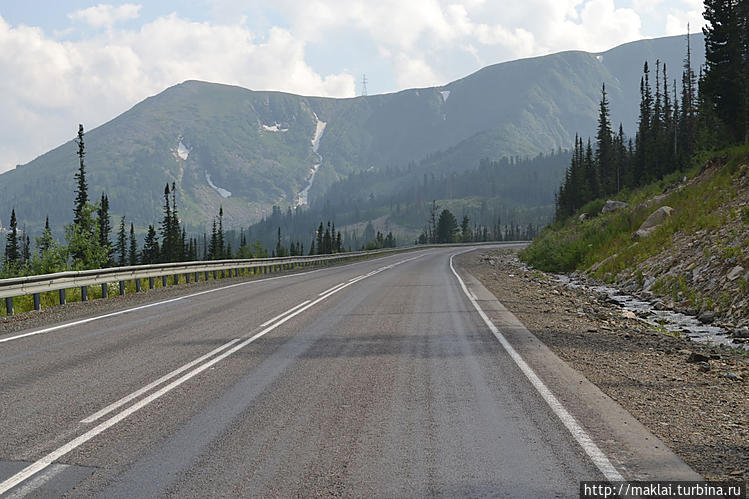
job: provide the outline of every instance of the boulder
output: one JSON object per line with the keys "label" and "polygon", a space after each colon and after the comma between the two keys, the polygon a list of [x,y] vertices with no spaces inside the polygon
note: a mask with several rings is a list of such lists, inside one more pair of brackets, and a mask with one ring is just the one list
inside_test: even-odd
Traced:
{"label": "boulder", "polygon": [[624,202],[611,200],[607,200],[601,210],[601,214],[612,213],[618,211],[623,208],[627,208],[628,204]]}
{"label": "boulder", "polygon": [[579,221],[582,222],[583,222],[590,219],[590,216],[586,213],[582,213],[579,217]]}
{"label": "boulder", "polygon": [[709,311],[705,311],[698,316],[698,320],[702,323],[705,324],[709,324],[715,321],[715,315],[713,312],[708,310]]}
{"label": "boulder", "polygon": [[633,239],[638,239],[645,238],[651,235],[664,221],[670,217],[674,209],[668,206],[662,206],[655,211],[645,220],[637,231],[633,235]]}

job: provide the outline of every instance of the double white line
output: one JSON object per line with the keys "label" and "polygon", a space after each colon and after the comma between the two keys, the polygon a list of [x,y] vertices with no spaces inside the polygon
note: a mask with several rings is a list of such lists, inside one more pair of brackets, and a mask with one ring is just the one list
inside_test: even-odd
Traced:
{"label": "double white line", "polygon": [[204,371],[253,342],[300,314],[338,292],[366,278],[423,256],[420,255],[385,266],[324,291],[313,301],[307,300],[262,324],[260,332],[246,339],[236,338],[206,354],[180,367],[138,390],[124,397],[81,421],[83,423],[92,423],[173,378],[181,374],[178,378],[72,440],[0,483],[0,496],[46,468],[66,454],[120,422],[137,411]]}

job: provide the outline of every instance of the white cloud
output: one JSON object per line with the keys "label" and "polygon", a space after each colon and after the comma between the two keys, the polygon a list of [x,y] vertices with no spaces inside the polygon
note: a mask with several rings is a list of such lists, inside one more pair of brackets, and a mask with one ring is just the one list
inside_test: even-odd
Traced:
{"label": "white cloud", "polygon": [[272,28],[263,39],[258,38],[243,25],[223,26],[187,21],[173,14],[143,25],[137,30],[110,29],[94,37],[80,41],[59,41],[49,37],[39,28],[10,25],[0,16],[0,115],[4,117],[0,139],[0,172],[26,162],[69,139],[75,134],[78,122],[90,129],[116,116],[146,97],[190,78],[239,85],[247,88],[277,90],[310,95],[351,96],[355,95],[355,78],[347,73],[320,75],[305,62],[305,44],[286,29]]}
{"label": "white cloud", "polygon": [[97,28],[105,27],[110,28],[118,22],[125,21],[138,18],[141,5],[131,4],[125,4],[118,6],[114,6],[106,4],[100,4],[68,14],[68,18],[74,21],[82,21],[91,26]]}

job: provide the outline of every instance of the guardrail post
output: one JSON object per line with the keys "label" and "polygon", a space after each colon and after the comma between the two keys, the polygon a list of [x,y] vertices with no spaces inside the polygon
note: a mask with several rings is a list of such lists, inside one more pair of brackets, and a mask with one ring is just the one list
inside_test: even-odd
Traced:
{"label": "guardrail post", "polygon": [[108,298],[108,287],[107,283],[103,283],[101,286],[102,292],[102,298]]}
{"label": "guardrail post", "polygon": [[191,277],[190,273],[186,273],[185,276],[186,284],[189,284],[190,282]]}
{"label": "guardrail post", "polygon": [[125,281],[120,280],[119,283],[119,293],[121,296],[125,295]]}
{"label": "guardrail post", "polygon": [[60,289],[58,293],[60,306],[61,305],[65,305],[66,303],[66,290],[64,289]]}
{"label": "guardrail post", "polygon": [[154,287],[154,277],[149,277],[149,289],[153,289]]}
{"label": "guardrail post", "polygon": [[136,293],[141,291],[141,279],[139,278],[135,280],[136,289]]}
{"label": "guardrail post", "polygon": [[7,297],[6,296],[5,301],[6,312],[9,316],[14,314],[13,299],[13,297]]}
{"label": "guardrail post", "polygon": [[81,301],[86,302],[84,301],[88,301],[88,295],[87,291],[88,286],[84,286],[81,286]]}
{"label": "guardrail post", "polygon": [[216,280],[218,279],[218,273],[215,269],[213,272],[213,279]]}
{"label": "guardrail post", "polygon": [[196,283],[199,282],[199,272],[196,271],[195,274],[194,279]]}
{"label": "guardrail post", "polygon": [[178,274],[174,274],[173,279],[174,282],[173,283],[174,285],[178,285],[179,283],[179,276]]}
{"label": "guardrail post", "polygon": [[41,309],[40,300],[40,294],[38,293],[33,294],[34,310],[38,311]]}
{"label": "guardrail post", "polygon": [[160,277],[162,277],[162,287],[167,287],[167,276],[165,275],[164,275]]}
{"label": "guardrail post", "polygon": [[236,268],[234,270],[234,277],[239,277],[239,270],[240,269]]}

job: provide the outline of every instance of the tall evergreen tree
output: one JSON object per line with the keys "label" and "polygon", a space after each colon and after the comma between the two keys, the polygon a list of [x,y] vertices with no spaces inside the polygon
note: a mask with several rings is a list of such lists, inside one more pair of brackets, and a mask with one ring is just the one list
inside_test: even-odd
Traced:
{"label": "tall evergreen tree", "polygon": [[440,214],[437,224],[437,228],[436,232],[437,236],[437,243],[451,243],[455,242],[455,237],[458,230],[458,224],[454,215],[447,209],[444,209]]}
{"label": "tall evergreen tree", "polygon": [[137,265],[137,254],[138,256],[137,247],[137,243],[134,232],[134,226],[131,222],[130,228],[129,239],[128,262],[129,265]]}
{"label": "tall evergreen tree", "polygon": [[146,264],[158,263],[160,258],[160,252],[157,234],[153,225],[149,225],[147,234],[146,235],[143,248],[141,255],[141,263]]}
{"label": "tall evergreen tree", "polygon": [[599,118],[597,136],[597,148],[595,158],[597,168],[595,169],[598,177],[598,186],[595,178],[592,187],[594,190],[594,196],[598,196],[605,193],[612,193],[616,191],[616,181],[611,123],[609,113],[609,104],[604,83],[601,90],[601,98],[599,108]]}
{"label": "tall evergreen tree", "polygon": [[109,213],[109,205],[108,198],[103,192],[97,210],[97,217],[99,240],[100,247],[104,249],[108,256],[108,265],[112,265],[112,250],[110,238],[111,230],[111,221]]}
{"label": "tall evergreen tree", "polygon": [[126,229],[125,216],[122,215],[118,231],[117,236],[116,252],[118,256],[118,260],[117,264],[120,266],[124,266],[127,265],[127,236]]}
{"label": "tall evergreen tree", "polygon": [[225,238],[223,226],[223,209],[220,205],[219,216],[218,228],[217,237],[217,251],[218,259],[224,258],[225,246]]}
{"label": "tall evergreen tree", "polygon": [[45,226],[42,237],[39,240],[39,249],[40,257],[47,251],[49,250],[52,244],[53,240],[51,230],[49,224],[49,217],[47,216],[45,220]]}
{"label": "tall evergreen tree", "polygon": [[705,95],[705,102],[721,121],[731,142],[746,142],[749,135],[747,128],[747,91],[747,38],[747,11],[746,0],[704,0],[705,8],[703,16],[708,23],[702,28],[705,39],[705,51],[706,65],[703,84],[700,89]]}
{"label": "tall evergreen tree", "polygon": [[77,153],[79,160],[79,167],[75,177],[77,188],[76,186],[73,225],[80,225],[84,207],[88,201],[88,187],[86,179],[85,165],[84,160],[85,155],[84,132],[83,124],[79,124],[77,139],[75,141],[78,147]]}

